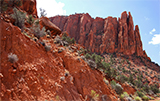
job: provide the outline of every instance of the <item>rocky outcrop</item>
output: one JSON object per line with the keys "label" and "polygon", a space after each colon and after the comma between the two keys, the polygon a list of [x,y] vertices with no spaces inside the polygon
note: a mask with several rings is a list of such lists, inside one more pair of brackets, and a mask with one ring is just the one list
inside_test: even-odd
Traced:
{"label": "rocky outcrop", "polygon": [[35,17],[39,17],[37,15],[36,0],[21,0],[22,2],[22,6],[20,8],[25,11],[29,14],[31,14]]}
{"label": "rocky outcrop", "polygon": [[54,24],[46,17],[41,17],[39,23],[40,25],[45,27],[47,29],[45,30],[50,30],[52,34],[53,35],[57,35],[61,34],[61,30]]}
{"label": "rocky outcrop", "polygon": [[148,59],[149,59],[146,54],[143,50],[142,48],[142,44],[139,31],[138,25],[134,26],[136,27],[134,29],[133,19],[130,12],[127,15],[127,13],[125,10],[121,15],[121,17],[119,18],[108,17],[104,19],[98,17],[94,19],[87,13],[85,14],[78,14],[67,16],[58,16],[52,17],[49,19],[63,31],[67,31],[71,37],[75,38],[78,43],[84,46],[92,51],[100,54],[107,53],[121,53],[125,55],[135,55],[147,58]]}

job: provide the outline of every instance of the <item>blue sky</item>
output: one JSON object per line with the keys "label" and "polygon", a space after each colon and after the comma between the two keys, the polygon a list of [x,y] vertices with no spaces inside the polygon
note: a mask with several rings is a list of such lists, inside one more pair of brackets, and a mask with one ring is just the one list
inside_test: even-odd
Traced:
{"label": "blue sky", "polygon": [[46,10],[47,16],[48,17],[54,16],[57,15],[68,15],[78,13],[89,13],[93,18],[98,17],[107,18],[105,17],[111,16],[116,17],[120,17],[122,12],[125,11],[130,11],[133,18],[134,24],[135,25],[139,25],[140,32],[141,38],[143,44],[143,48],[151,59],[153,61],[159,64],[160,66],[160,0],[37,0],[37,4],[38,12],[39,14],[39,9],[40,7]]}

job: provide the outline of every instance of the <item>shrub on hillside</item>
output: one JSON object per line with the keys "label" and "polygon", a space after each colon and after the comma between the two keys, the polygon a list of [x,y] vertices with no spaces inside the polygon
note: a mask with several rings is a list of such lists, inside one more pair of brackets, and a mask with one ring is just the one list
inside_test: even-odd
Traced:
{"label": "shrub on hillside", "polygon": [[103,64],[104,69],[109,70],[111,66],[109,65],[111,64],[104,62],[106,61],[102,61],[102,66]]}
{"label": "shrub on hillside", "polygon": [[116,77],[118,72],[117,72],[115,68],[112,68],[111,71],[111,78],[115,78]]}
{"label": "shrub on hillside", "polygon": [[113,80],[111,82],[110,80],[110,84],[113,89],[115,89],[116,82]]}
{"label": "shrub on hillside", "polygon": [[20,28],[23,29],[26,17],[26,13],[20,11],[16,8],[14,7],[13,9],[14,13],[12,14],[11,15],[12,18],[15,19],[15,23],[14,24]]}
{"label": "shrub on hillside", "polygon": [[98,101],[99,97],[99,94],[96,93],[96,91],[92,90],[91,91],[90,97],[91,95],[91,98],[92,96],[91,101]]}
{"label": "shrub on hillside", "polygon": [[70,44],[75,44],[75,39],[73,38],[68,37],[70,36],[66,36],[68,35],[64,32],[62,36],[62,40],[68,42]]}
{"label": "shrub on hillside", "polygon": [[126,82],[127,80],[128,82],[128,78],[124,75],[119,75],[117,78],[117,80],[121,82],[122,83]]}
{"label": "shrub on hillside", "polygon": [[128,79],[129,82],[133,84],[134,82],[133,74],[130,74],[129,78]]}
{"label": "shrub on hillside", "polygon": [[46,34],[45,30],[46,30],[44,26],[41,30],[40,27],[40,25],[33,25],[33,27],[31,29],[31,33],[33,33],[36,38],[37,36],[38,40],[39,38],[45,36]]}
{"label": "shrub on hillside", "polygon": [[98,68],[102,68],[103,67],[102,63],[101,63],[103,58],[99,55],[95,55],[94,60],[97,65]]}
{"label": "shrub on hillside", "polygon": [[145,95],[142,97],[143,101],[149,101],[149,97],[148,97]]}
{"label": "shrub on hillside", "polygon": [[142,101],[140,97],[136,96],[135,99],[135,101]]}
{"label": "shrub on hillside", "polygon": [[102,80],[108,85],[109,85],[109,81],[105,78]]}
{"label": "shrub on hillside", "polygon": [[149,87],[148,83],[147,83],[143,85],[143,90],[148,93],[149,91]]}
{"label": "shrub on hillside", "polygon": [[97,68],[97,66],[95,62],[91,60],[89,60],[88,59],[87,64],[93,69]]}
{"label": "shrub on hillside", "polygon": [[143,97],[144,95],[142,92],[138,91],[136,92],[139,97]]}
{"label": "shrub on hillside", "polygon": [[120,96],[120,100],[123,101],[125,96],[123,95],[125,94],[121,94]]}
{"label": "shrub on hillside", "polygon": [[88,53],[86,53],[85,56],[86,59],[90,59],[91,57],[92,56]]}
{"label": "shrub on hillside", "polygon": [[152,84],[150,87],[152,91],[156,94],[159,93],[159,88],[158,84]]}
{"label": "shrub on hillside", "polygon": [[[124,99],[124,98],[129,99],[130,99],[128,93],[126,92],[122,92],[124,93],[120,95],[120,97],[121,101],[125,100]],[[129,101],[131,100],[126,100]]]}
{"label": "shrub on hillside", "polygon": [[115,86],[115,90],[117,94],[121,94],[123,92],[123,88],[122,87],[118,82]]}
{"label": "shrub on hillside", "polygon": [[118,83],[116,83],[113,79],[110,83],[111,87],[115,90],[117,94],[122,94],[123,90],[122,86]]}
{"label": "shrub on hillside", "polygon": [[33,16],[32,15],[28,15],[28,17],[27,21],[29,24],[33,24],[34,20]]}
{"label": "shrub on hillside", "polygon": [[10,53],[9,55],[8,53],[8,61],[12,63],[14,63],[18,61],[19,60],[16,54],[14,54]]}
{"label": "shrub on hillside", "polygon": [[111,78],[112,76],[111,68],[109,67],[107,70],[106,68],[104,72],[106,75],[106,77]]}
{"label": "shrub on hillside", "polygon": [[143,84],[140,80],[135,80],[134,85],[138,87],[139,88],[140,88],[144,85]]}

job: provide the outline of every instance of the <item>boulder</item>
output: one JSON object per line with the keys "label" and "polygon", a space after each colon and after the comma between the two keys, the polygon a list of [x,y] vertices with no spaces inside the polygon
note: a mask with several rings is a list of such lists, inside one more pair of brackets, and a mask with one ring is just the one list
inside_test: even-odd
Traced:
{"label": "boulder", "polygon": [[41,17],[40,20],[40,22],[39,22],[41,26],[41,27],[45,27],[47,29],[45,30],[50,30],[52,36],[53,35],[57,35],[61,34],[61,30],[54,24],[46,17]]}

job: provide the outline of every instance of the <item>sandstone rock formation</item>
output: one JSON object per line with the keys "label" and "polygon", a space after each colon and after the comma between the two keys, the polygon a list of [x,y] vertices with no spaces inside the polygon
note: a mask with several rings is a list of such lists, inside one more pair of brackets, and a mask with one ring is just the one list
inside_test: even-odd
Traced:
{"label": "sandstone rock formation", "polygon": [[39,22],[41,26],[43,26],[47,29],[45,30],[50,30],[53,35],[56,35],[59,34],[57,35],[61,34],[61,30],[56,26],[55,27],[55,23],[54,25],[47,17],[41,17]]}
{"label": "sandstone rock formation", "polygon": [[142,44],[140,36],[139,29],[138,25],[134,26],[136,27],[134,29],[133,19],[130,12],[127,15],[127,13],[125,10],[121,15],[121,17],[117,19],[118,18],[108,17],[104,19],[98,17],[94,19],[87,13],[85,14],[78,14],[67,16],[58,16],[52,17],[49,19],[63,31],[67,31],[71,37],[75,38],[78,43],[84,46],[92,51],[100,54],[107,53],[121,53],[125,55],[133,55],[140,56],[146,58],[150,60],[143,49],[142,48]]}
{"label": "sandstone rock formation", "polygon": [[25,11],[29,14],[31,14],[35,17],[39,17],[37,15],[36,0],[21,0],[22,2],[22,6],[20,8]]}

